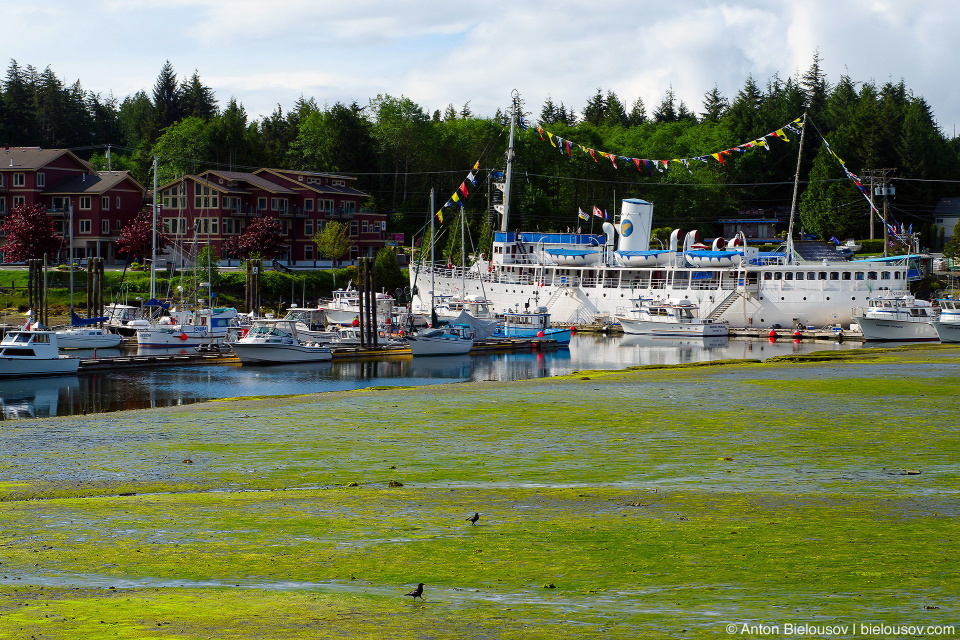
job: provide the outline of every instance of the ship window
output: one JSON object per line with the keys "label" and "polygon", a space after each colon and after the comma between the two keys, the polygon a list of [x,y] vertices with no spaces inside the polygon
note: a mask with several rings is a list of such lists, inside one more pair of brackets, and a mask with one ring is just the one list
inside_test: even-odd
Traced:
{"label": "ship window", "polygon": [[877,273],[875,272],[868,272],[867,275],[867,279],[870,280],[876,280],[877,278]]}
{"label": "ship window", "polygon": [[784,280],[793,280],[794,276],[795,275],[791,272],[788,272],[784,273]]}
{"label": "ship window", "polygon": [[864,280],[864,273],[862,272],[856,272],[855,275],[855,280],[859,280],[860,281]]}
{"label": "ship window", "polygon": [[770,272],[765,272],[764,275],[764,280],[771,280],[772,278],[772,273]]}
{"label": "ship window", "polygon": [[[881,276],[881,279],[890,279],[890,273],[888,272],[883,272]],[[899,278],[899,271],[896,275],[898,276],[898,280]]]}
{"label": "ship window", "polygon": [[842,275],[842,280],[851,280],[851,273],[849,272],[843,272]]}
{"label": "ship window", "polygon": [[819,272],[818,277],[819,280],[826,280],[827,278],[827,273],[825,272]]}
{"label": "ship window", "polygon": [[807,281],[808,280],[816,280],[817,273],[813,272],[808,272],[806,276]]}
{"label": "ship window", "polygon": [[781,280],[783,275],[781,272],[776,272],[772,275],[774,275],[774,280]]}
{"label": "ship window", "polygon": [[839,273],[837,272],[830,272],[830,280],[839,280]]}

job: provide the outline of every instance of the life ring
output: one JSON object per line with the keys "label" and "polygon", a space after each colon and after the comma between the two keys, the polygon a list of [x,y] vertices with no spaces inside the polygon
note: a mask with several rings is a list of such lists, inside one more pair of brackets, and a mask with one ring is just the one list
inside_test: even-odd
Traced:
{"label": "life ring", "polygon": [[207,337],[208,333],[207,328],[205,327],[203,327],[201,333],[202,337]]}

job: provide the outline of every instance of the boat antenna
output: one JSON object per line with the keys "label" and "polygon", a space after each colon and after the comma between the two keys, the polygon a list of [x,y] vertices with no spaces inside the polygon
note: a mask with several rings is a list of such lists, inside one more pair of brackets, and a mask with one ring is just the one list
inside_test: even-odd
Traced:
{"label": "boat antenna", "polygon": [[503,207],[503,212],[501,228],[502,233],[508,231],[508,222],[512,176],[512,168],[515,156],[514,151],[515,129],[520,107],[519,93],[515,88],[512,93],[512,104],[510,130],[507,154],[506,172],[504,188]]}
{"label": "boat antenna", "polygon": [[797,166],[795,177],[790,216],[788,228],[786,256],[787,263],[793,263],[794,252],[793,233],[794,222],[797,206],[797,199],[804,138],[807,115],[806,111],[803,116],[799,146]]}

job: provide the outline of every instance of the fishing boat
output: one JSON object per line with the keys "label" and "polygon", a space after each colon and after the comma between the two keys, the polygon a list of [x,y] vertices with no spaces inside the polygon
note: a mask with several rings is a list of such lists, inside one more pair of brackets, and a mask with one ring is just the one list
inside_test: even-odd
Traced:
{"label": "fishing boat", "polygon": [[726,322],[718,321],[711,318],[698,318],[698,307],[688,300],[674,302],[645,299],[633,299],[633,306],[625,313],[616,316],[625,334],[638,335],[688,337],[694,338],[723,337],[729,335],[729,328]]}
{"label": "fishing boat", "polygon": [[554,340],[561,345],[569,345],[572,337],[572,327],[560,328],[551,326],[550,314],[546,307],[538,306],[532,311],[527,310],[521,311],[508,311],[503,314],[503,323],[500,328],[497,335],[510,338],[537,338]]}
{"label": "fishing boat", "polygon": [[495,206],[501,215],[499,230],[494,233],[491,255],[478,258],[470,267],[457,271],[432,261],[419,269],[410,269],[411,289],[421,299],[413,301],[425,308],[425,295],[483,295],[498,310],[513,308],[538,294],[556,323],[581,324],[610,320],[632,299],[640,297],[690,301],[700,309],[701,317],[727,321],[732,326],[763,328],[852,324],[854,307],[863,306],[867,297],[882,289],[895,294],[908,294],[910,281],[923,277],[916,254],[882,259],[850,261],[826,243],[794,241],[792,226],[785,243],[776,252],[762,252],[739,237],[697,247],[696,233],[675,231],[676,244],[669,248],[650,249],[655,204],[639,198],[625,198],[611,221],[604,222],[598,234],[527,231],[510,228],[511,176],[514,163],[514,133],[519,107],[515,102],[510,129],[505,177],[502,184],[503,204]]}
{"label": "fishing boat", "polygon": [[0,377],[44,376],[77,374],[80,358],[59,354],[56,332],[51,331],[31,330],[14,330],[7,333],[0,342]]}
{"label": "fishing boat", "polygon": [[297,332],[296,321],[284,319],[257,319],[244,337],[230,344],[242,364],[264,365],[331,361],[333,356],[330,348],[317,343],[301,340]]}
{"label": "fishing boat", "polygon": [[915,299],[911,294],[903,295],[885,295],[867,298],[867,308],[858,311],[855,318],[865,341],[939,341],[938,334],[932,323],[937,320],[937,309],[928,301]]}

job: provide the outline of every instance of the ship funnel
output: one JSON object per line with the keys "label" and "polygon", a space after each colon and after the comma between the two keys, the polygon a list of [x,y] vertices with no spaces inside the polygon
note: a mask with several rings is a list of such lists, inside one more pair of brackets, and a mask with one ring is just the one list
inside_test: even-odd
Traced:
{"label": "ship funnel", "polygon": [[698,242],[698,230],[692,230],[686,234],[684,242],[683,251],[685,252],[691,250],[692,245]]}
{"label": "ship funnel", "polygon": [[653,204],[640,199],[624,199],[622,203],[619,224],[617,228],[620,234],[618,249],[622,251],[649,251],[650,237],[652,226],[652,215]]}
{"label": "ship funnel", "polygon": [[726,245],[725,240],[721,237],[717,237],[712,244],[712,251],[719,251],[724,249]]}

